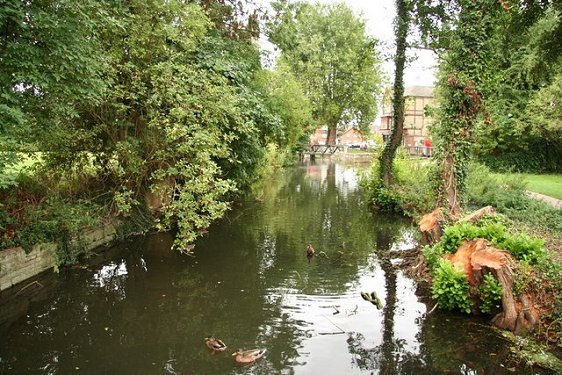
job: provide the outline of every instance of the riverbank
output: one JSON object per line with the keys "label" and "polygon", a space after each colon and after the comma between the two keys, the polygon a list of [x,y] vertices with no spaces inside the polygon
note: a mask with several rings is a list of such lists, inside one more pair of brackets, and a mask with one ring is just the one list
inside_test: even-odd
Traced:
{"label": "riverbank", "polygon": [[[394,266],[414,245],[417,229],[403,216],[371,212],[358,182],[366,167],[361,163],[349,164],[318,160],[283,172],[267,181],[260,202],[248,197],[208,229],[209,233],[198,240],[192,257],[171,250],[173,233],[157,233],[122,242],[82,265],[63,268],[58,276],[49,272],[19,293],[13,304],[3,305],[8,311],[20,300],[18,311],[13,311],[11,326],[0,333],[0,373],[23,373],[46,367],[54,373],[84,372],[95,373],[102,357],[104,371],[110,373],[178,372],[206,375],[244,372],[229,355],[237,348],[266,348],[268,353],[250,368],[257,375],[293,373],[336,373],[340,374],[389,373],[456,373],[460,367],[474,373],[502,373],[513,367],[522,375],[552,375],[556,373],[516,361],[510,354],[510,346],[483,318],[436,310],[417,295],[414,281]],[[228,345],[227,352],[210,355],[204,343],[204,336],[214,334]],[[361,297],[361,292],[376,293],[382,301],[381,310]],[[318,256],[306,258],[307,243],[314,244]],[[19,288],[13,288],[1,297],[19,292]],[[26,298],[34,298],[26,310]]]}
{"label": "riverbank", "polygon": [[[8,289],[36,276],[41,273],[49,270],[58,268],[57,255],[57,243],[41,243],[33,246],[30,252],[26,252],[22,247],[18,247],[0,250],[0,291]],[[83,254],[90,252],[102,246],[106,246],[112,244],[117,236],[117,224],[112,224],[108,223],[97,228],[83,231],[80,240]]]}
{"label": "riverbank", "polygon": [[[464,192],[465,215],[486,206],[494,206],[496,214],[482,217],[483,221],[476,223],[461,222],[456,223],[449,218],[437,214],[433,221],[438,229],[429,235],[421,259],[411,265],[417,270],[428,267],[423,277],[430,287],[432,296],[439,308],[480,315],[484,314],[504,328],[522,335],[529,334],[541,342],[546,343],[559,355],[562,344],[562,267],[560,254],[561,248],[562,211],[527,195],[524,180],[508,177],[493,177],[488,169],[482,165],[472,164],[468,172],[466,188]],[[376,162],[371,173],[372,179],[364,184],[373,203],[383,209],[389,209],[407,214],[419,222],[423,215],[434,210],[436,198],[432,183],[431,165],[424,165],[399,158],[395,164],[397,179],[396,184],[388,188],[381,187],[378,178],[378,168]],[[498,264],[485,257],[477,262],[486,262],[483,272],[472,275],[471,253],[495,247]],[[488,275],[484,286],[480,285],[485,275]]]}

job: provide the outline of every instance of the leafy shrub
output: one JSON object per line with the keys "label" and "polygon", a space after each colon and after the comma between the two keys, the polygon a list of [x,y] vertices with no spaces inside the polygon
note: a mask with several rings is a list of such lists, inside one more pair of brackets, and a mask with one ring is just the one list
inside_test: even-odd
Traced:
{"label": "leafy shrub", "polygon": [[378,158],[374,159],[369,176],[362,181],[362,186],[366,190],[373,205],[382,210],[387,211],[405,214],[411,217],[418,217],[434,209],[435,199],[434,191],[430,177],[430,163],[426,160],[420,161],[412,159],[399,149],[399,153],[394,161],[393,168],[395,179],[395,183],[389,187],[383,186],[380,176],[380,164]]}
{"label": "leafy shrub", "polygon": [[506,237],[502,243],[498,244],[501,248],[509,250],[510,252],[516,259],[527,262],[531,264],[535,264],[546,257],[547,253],[544,247],[544,241],[541,239],[533,238],[526,234],[522,233],[519,233],[513,236]]}
{"label": "leafy shrub", "polygon": [[520,222],[532,228],[541,228],[558,232],[562,231],[562,211],[550,206],[544,202],[531,198],[526,195],[526,182],[520,178],[513,176],[509,176],[493,175],[489,168],[480,164],[472,163],[469,168],[466,193],[468,206],[479,207],[490,205],[494,207],[500,213],[517,222]]}
{"label": "leafy shrub", "polygon": [[492,311],[492,307],[498,302],[496,301],[501,301],[503,288],[499,282],[492,274],[489,273],[485,275],[478,291],[478,295],[481,302],[480,307],[480,311],[484,313],[489,313]]}
{"label": "leafy shrub", "polygon": [[489,168],[481,164],[470,163],[467,181],[466,198],[468,205],[478,207],[490,205],[500,210],[510,207],[517,207],[522,205],[525,199],[526,184],[524,180],[510,176],[494,175]]}
{"label": "leafy shrub", "polygon": [[437,302],[442,309],[451,310],[458,309],[463,312],[467,313],[471,312],[472,303],[469,297],[469,284],[462,270],[456,269],[447,259],[439,259],[435,273],[434,280],[432,286],[432,296]]}
{"label": "leafy shrub", "polygon": [[444,252],[442,244],[440,242],[433,245],[434,246],[427,245],[422,248],[422,252],[424,256],[426,264],[432,273],[434,273],[434,271],[437,267],[439,261],[441,257]]}
{"label": "leafy shrub", "polygon": [[463,222],[461,223],[457,223],[454,225],[446,227],[443,232],[443,235],[440,241],[443,245],[443,249],[445,253],[452,253],[456,252],[462,241],[466,240],[470,240],[477,237],[479,233],[479,228],[472,224],[467,222]]}
{"label": "leafy shrub", "polygon": [[458,222],[445,228],[440,241],[431,248],[425,249],[424,254],[427,263],[431,270],[436,266],[436,259],[445,253],[452,253],[456,252],[462,241],[468,241],[477,238],[482,238],[487,240],[496,247],[509,251],[517,260],[524,261],[534,264],[546,256],[546,251],[543,240],[531,237],[525,234],[520,234],[510,235],[504,225],[498,221],[502,219],[489,217],[476,224],[465,222]]}

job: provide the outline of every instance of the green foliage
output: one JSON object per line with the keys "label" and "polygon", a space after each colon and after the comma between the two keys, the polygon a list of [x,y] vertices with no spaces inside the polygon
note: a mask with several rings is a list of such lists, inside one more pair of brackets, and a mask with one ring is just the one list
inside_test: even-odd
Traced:
{"label": "green foliage", "polygon": [[309,100],[304,93],[303,87],[296,79],[289,66],[285,63],[283,59],[279,59],[274,71],[264,71],[261,78],[263,81],[262,86],[266,89],[269,94],[270,107],[280,118],[282,126],[278,142],[282,145],[286,145],[289,149],[294,150],[301,148],[303,143],[306,143],[309,134],[314,131],[314,124],[312,118],[312,108]]}
{"label": "green foliage", "polygon": [[437,266],[441,257],[444,252],[443,247],[438,244],[432,245],[426,245],[422,248],[422,252],[424,256],[425,262],[432,273],[433,273]]}
{"label": "green foliage", "polygon": [[481,121],[478,127],[475,151],[478,159],[498,171],[559,171],[561,167],[559,161],[562,152],[560,142],[560,130],[556,122],[556,106],[550,106],[560,100],[559,82],[555,82],[560,71],[562,50],[552,42],[562,35],[562,24],[560,20],[560,13],[546,3],[525,7],[515,3],[514,7],[522,7],[516,11],[505,13],[503,23],[509,26],[496,29],[496,49],[501,51],[489,62],[494,66],[489,69],[495,72],[493,79],[487,83],[487,103],[488,121]]}
{"label": "green foliage", "polygon": [[424,161],[417,161],[412,159],[400,151],[393,165],[393,173],[395,177],[395,183],[388,187],[383,186],[380,177],[380,161],[378,158],[374,159],[370,172],[366,178],[362,181],[362,185],[374,206],[386,211],[401,213],[416,218],[430,211],[434,208],[435,196],[433,190],[432,182],[430,178],[431,170],[431,165]]}
{"label": "green foliage", "polygon": [[[112,58],[114,77],[109,95],[101,106],[91,108],[84,126],[85,132],[94,129],[93,138],[105,146],[95,160],[101,177],[116,187],[115,206],[124,213],[136,201],[142,201],[149,190],[163,195],[164,207],[157,212],[161,229],[178,228],[175,248],[189,250],[193,241],[228,208],[227,198],[239,188],[249,186],[255,179],[264,154],[263,150],[268,139],[277,139],[279,120],[271,111],[262,92],[255,87],[253,78],[260,69],[258,52],[255,46],[243,41],[224,38],[211,30],[209,21],[200,6],[179,1],[171,1],[163,3],[137,3],[129,7],[111,9],[123,23],[123,28],[116,28],[113,34],[107,36],[107,52]],[[169,188],[161,189],[163,182]]]}
{"label": "green foliage", "polygon": [[361,130],[366,130],[376,115],[376,97],[381,89],[381,62],[376,50],[377,41],[367,36],[364,21],[356,17],[348,7],[342,3],[333,5],[312,4],[303,2],[291,3],[279,1],[273,4],[276,13],[269,25],[269,38],[281,49],[281,59],[289,65],[296,78],[300,82],[313,106],[313,118],[317,123],[327,125],[329,129],[329,142],[335,142],[335,134],[337,127],[343,128],[355,123]]}
{"label": "green foliage", "polygon": [[434,280],[432,286],[432,296],[437,302],[442,309],[451,310],[457,309],[468,314],[471,313],[472,303],[469,297],[469,284],[462,270],[456,269],[447,259],[439,259],[435,272]]}
{"label": "green foliage", "polygon": [[554,231],[562,231],[562,212],[558,209],[552,207],[545,203],[529,197],[525,194],[526,188],[526,184],[525,180],[515,175],[507,176],[503,176],[493,175],[488,167],[478,164],[471,164],[469,171],[467,182],[467,205],[474,207],[480,207],[488,205],[492,206],[500,213],[517,222],[524,223],[530,227],[547,229]]}
{"label": "green foliage", "polygon": [[545,140],[548,146],[552,147],[559,156],[562,155],[562,74],[557,74],[550,85],[542,88],[532,96],[527,107],[527,117],[532,124],[532,130],[533,134]]}
{"label": "green foliage", "polygon": [[549,328],[549,337],[556,339],[559,346],[562,346],[562,293],[559,292],[562,290],[562,263],[556,259],[546,259],[535,267],[537,271],[536,276],[529,280],[529,284],[542,295],[547,296],[544,300],[547,305],[545,306],[549,312],[548,316]]}
{"label": "green foliage", "polygon": [[0,22],[2,33],[0,44],[2,55],[0,62],[0,85],[3,89],[0,101],[0,150],[5,151],[30,150],[38,148],[44,150],[58,139],[71,140],[83,136],[76,132],[72,125],[79,115],[81,108],[101,101],[107,90],[106,74],[108,67],[106,55],[102,51],[98,32],[113,21],[104,10],[105,3],[92,0],[48,0],[23,2],[19,1],[5,3],[0,8]]}
{"label": "green foliage", "polygon": [[[455,253],[462,241],[468,241],[477,238],[482,238],[488,240],[494,246],[508,251],[518,260],[527,262],[531,264],[536,264],[546,256],[546,251],[543,240],[531,237],[525,234],[518,233],[513,235],[510,235],[504,224],[497,222],[497,219],[491,217],[476,224],[465,222],[458,222],[448,227],[444,228],[442,236],[437,244],[435,244],[433,249],[425,250],[432,261],[441,255],[447,253]],[[431,269],[435,264],[433,261],[428,263]]]}
{"label": "green foliage", "polygon": [[451,12],[443,19],[442,32],[446,31],[448,26],[456,32],[446,34],[447,48],[439,68],[437,96],[438,107],[432,133],[435,139],[434,156],[439,162],[438,174],[434,177],[439,182],[438,189],[439,204],[454,216],[460,213],[460,206],[466,186],[467,168],[473,146],[475,126],[482,113],[485,85],[491,78],[491,73],[487,67],[494,54],[494,39],[488,37],[499,26],[497,22],[500,6],[498,2],[489,0],[470,1],[460,0],[444,6]]}
{"label": "green foliage", "polygon": [[114,194],[113,200],[116,205],[116,210],[119,215],[125,216],[129,216],[133,208],[140,203],[133,198],[134,191],[128,190],[116,191]]}
{"label": "green foliage", "polygon": [[497,303],[499,301],[501,301],[503,289],[501,285],[491,273],[485,274],[479,289],[478,294],[481,303],[479,307],[481,312],[486,313],[491,313],[492,309]]}
{"label": "green foliage", "polygon": [[531,264],[535,264],[545,258],[547,253],[544,247],[544,240],[530,237],[529,235],[523,233],[519,233],[512,236],[506,237],[498,246],[509,251],[516,259],[527,262]]}
{"label": "green foliage", "polygon": [[456,223],[455,225],[446,227],[443,232],[444,232],[442,237],[440,241],[443,245],[443,249],[445,253],[452,253],[456,252],[462,241],[466,240],[470,240],[478,236],[479,228],[470,223],[466,222]]}
{"label": "green foliage", "polygon": [[525,197],[526,185],[523,179],[512,177],[514,178],[493,175],[489,168],[481,164],[471,163],[469,166],[469,171],[467,179],[467,191],[466,196],[467,204],[472,206],[479,207],[490,205],[501,211],[505,208],[512,207],[518,204]]}
{"label": "green foliage", "polygon": [[[261,68],[259,49],[250,39],[257,35],[257,13],[245,6],[253,1],[233,2],[229,0],[197,2],[172,1],[158,2],[144,0],[127,3],[99,1],[50,0],[18,3],[0,7],[0,22],[3,31],[0,83],[10,89],[0,97],[0,142],[2,171],[9,171],[5,166],[15,164],[14,151],[41,151],[41,169],[50,181],[59,180],[37,197],[44,209],[60,200],[71,206],[80,197],[100,197],[113,213],[132,220],[139,216],[140,227],[158,217],[161,228],[178,228],[176,246],[183,250],[191,248],[191,243],[228,209],[228,201],[239,191],[252,185],[264,168],[266,145],[272,144],[281,160],[287,147],[296,148],[310,124],[310,107],[303,98],[302,88],[280,70],[274,73],[276,84],[272,86]],[[11,233],[16,229],[32,228],[32,224],[23,221],[9,213],[2,216],[2,232]],[[152,212],[153,218],[145,220],[143,202],[151,192],[158,192],[165,205]],[[0,187],[7,188],[18,185],[17,172],[0,174]],[[32,233],[50,232],[50,226],[29,231],[27,242],[40,238]],[[27,191],[20,196],[4,191],[15,202],[33,194]],[[42,223],[41,215],[29,214],[28,218]]]}
{"label": "green foliage", "polygon": [[[61,200],[50,199],[36,206],[28,206],[23,212],[19,212],[17,220],[19,225],[12,238],[7,237],[5,232],[0,244],[2,248],[17,246],[23,247],[27,252],[31,251],[34,245],[52,242],[57,244],[56,256],[57,266],[75,263],[80,255],[84,255],[84,247],[85,243],[82,237],[82,231],[96,224],[100,219],[96,212],[100,208],[89,202],[82,201],[69,203]],[[2,223],[1,227],[5,228],[11,224],[15,224],[14,218],[9,218],[1,216]],[[27,223],[22,226],[22,222]]]}

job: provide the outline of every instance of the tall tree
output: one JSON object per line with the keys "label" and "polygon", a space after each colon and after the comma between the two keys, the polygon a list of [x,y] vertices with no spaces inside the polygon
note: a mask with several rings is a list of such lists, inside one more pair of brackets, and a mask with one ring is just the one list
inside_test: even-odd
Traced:
{"label": "tall tree", "polygon": [[380,166],[381,180],[385,186],[390,185],[394,180],[392,165],[396,152],[402,140],[403,133],[405,100],[404,99],[404,72],[406,61],[407,38],[410,27],[410,8],[408,0],[396,0],[396,8],[397,12],[395,21],[396,52],[394,57],[395,69],[395,73],[393,91],[393,126],[391,136],[384,149],[380,157]]}
{"label": "tall tree", "polygon": [[328,144],[335,144],[337,129],[353,125],[365,131],[376,116],[377,108],[377,96],[381,90],[381,74],[380,59],[376,50],[377,41],[366,34],[364,21],[354,15],[352,11],[342,3],[331,5],[312,4],[301,2],[288,4],[285,0],[273,4],[276,11],[273,21],[269,25],[269,38],[280,48],[282,58],[289,64],[296,77],[302,84],[313,107],[313,115],[317,124],[328,126]]}
{"label": "tall tree", "polygon": [[475,123],[483,108],[483,87],[488,78],[488,67],[491,60],[493,48],[488,37],[497,25],[494,21],[501,6],[494,0],[486,0],[470,1],[458,0],[459,12],[454,23],[455,30],[439,74],[439,105],[434,133],[438,135],[438,140],[436,152],[439,165],[441,183],[438,196],[441,204],[453,217],[459,216],[461,209],[461,195],[464,188],[468,164],[474,139]]}
{"label": "tall tree", "polygon": [[269,96],[269,103],[273,111],[279,115],[282,123],[281,129],[277,143],[281,146],[285,146],[291,151],[295,151],[307,143],[308,135],[314,131],[312,117],[312,110],[309,99],[307,98],[301,85],[296,79],[289,66],[281,59],[279,59],[273,71],[264,71],[261,78]]}
{"label": "tall tree", "polygon": [[492,167],[502,169],[506,168],[527,171],[561,171],[562,165],[559,161],[562,156],[562,150],[549,131],[539,130],[541,114],[528,108],[540,90],[551,85],[562,68],[562,49],[559,43],[553,42],[562,38],[562,18],[556,7],[562,6],[562,2],[530,2],[524,6],[518,3],[509,6],[501,21],[504,26],[496,29],[496,34],[489,37],[496,39],[496,51],[491,68],[494,73],[494,79],[487,84],[487,109],[490,114],[490,122],[479,122],[475,156]]}
{"label": "tall tree", "polygon": [[436,0],[416,2],[422,33],[426,36],[433,47],[439,49],[441,61],[439,72],[437,89],[439,106],[436,112],[436,118],[432,129],[437,141],[434,154],[438,164],[438,204],[454,217],[460,214],[468,163],[472,153],[477,121],[483,113],[483,96],[487,83],[493,79],[490,67],[495,51],[495,38],[489,38],[499,26],[498,20],[504,10],[503,3],[496,0],[457,0],[453,1]]}

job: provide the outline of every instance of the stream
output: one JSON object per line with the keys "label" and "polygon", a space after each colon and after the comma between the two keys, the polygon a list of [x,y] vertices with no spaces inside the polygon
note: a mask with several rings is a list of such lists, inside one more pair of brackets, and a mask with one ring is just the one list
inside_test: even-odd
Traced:
{"label": "stream", "polygon": [[[391,265],[401,260],[384,256],[390,249],[407,251],[416,245],[416,229],[409,219],[372,212],[359,188],[360,175],[369,165],[318,160],[290,169],[263,183],[258,199],[249,199],[236,206],[198,241],[191,257],[170,250],[173,234],[161,233],[138,237],[104,250],[85,265],[62,270],[58,275],[48,271],[36,278],[32,287],[21,290],[25,283],[0,293],[0,374],[415,374],[551,374],[546,371],[515,362],[510,356],[509,343],[490,327],[487,318],[435,311],[428,315],[426,305],[420,302],[414,282]],[[254,364],[240,366],[230,354],[239,349],[267,348],[265,355]],[[206,347],[204,339],[210,335],[222,339],[228,347],[225,352],[212,354]],[[381,310],[361,297],[363,291],[376,293],[384,305]],[[305,254],[308,243],[315,248],[315,256],[309,259]]]}

